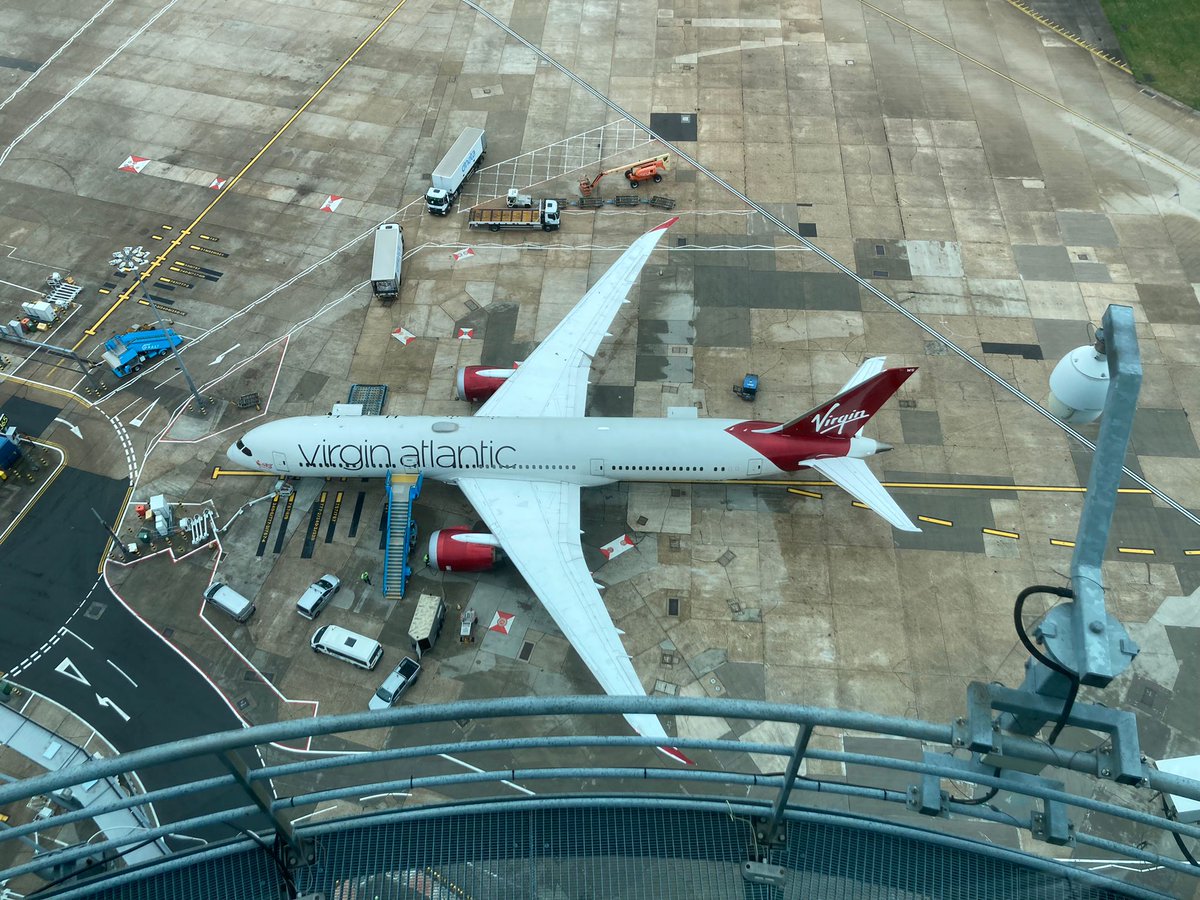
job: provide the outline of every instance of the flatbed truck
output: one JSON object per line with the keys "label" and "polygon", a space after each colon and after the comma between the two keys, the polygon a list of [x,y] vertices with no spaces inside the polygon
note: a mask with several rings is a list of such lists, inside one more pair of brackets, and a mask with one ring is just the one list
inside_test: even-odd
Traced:
{"label": "flatbed truck", "polygon": [[470,227],[485,227],[494,232],[502,229],[525,228],[541,228],[544,232],[558,230],[560,226],[560,216],[558,202],[554,200],[542,200],[536,208],[494,208],[476,207],[470,211],[468,223]]}

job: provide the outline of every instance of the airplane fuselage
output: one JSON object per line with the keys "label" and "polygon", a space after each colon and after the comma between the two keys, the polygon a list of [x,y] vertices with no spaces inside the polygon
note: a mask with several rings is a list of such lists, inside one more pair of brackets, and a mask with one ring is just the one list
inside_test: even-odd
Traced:
{"label": "airplane fuselage", "polygon": [[283,475],[382,477],[394,472],[420,473],[436,480],[451,481],[464,476],[566,482],[589,486],[621,481],[716,481],[777,475],[801,468],[798,461],[817,457],[868,456],[878,446],[870,439],[839,434],[803,439],[761,432],[775,423],[728,419],[646,418],[520,418],[496,417],[309,416],[284,419],[254,428],[229,453],[240,464]]}

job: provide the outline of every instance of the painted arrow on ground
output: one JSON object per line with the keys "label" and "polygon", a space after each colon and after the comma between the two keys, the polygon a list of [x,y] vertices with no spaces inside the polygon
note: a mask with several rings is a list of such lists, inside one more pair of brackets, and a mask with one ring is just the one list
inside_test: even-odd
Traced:
{"label": "painted arrow on ground", "polygon": [[154,409],[158,401],[157,397],[147,408],[136,417],[132,419],[130,424],[136,427],[140,427],[143,423],[150,412]]}
{"label": "painted arrow on ground", "polygon": [[240,343],[234,345],[214,358],[212,362],[210,362],[209,366],[220,364],[228,354],[240,347]]}
{"label": "painted arrow on ground", "polygon": [[59,422],[67,426],[68,429],[78,438],[82,440],[82,434],[79,428],[65,419],[56,417],[53,421]]}

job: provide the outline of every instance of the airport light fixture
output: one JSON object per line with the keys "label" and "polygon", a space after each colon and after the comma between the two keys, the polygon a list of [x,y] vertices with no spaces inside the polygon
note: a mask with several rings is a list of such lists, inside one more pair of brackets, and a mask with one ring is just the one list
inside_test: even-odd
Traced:
{"label": "airport light fixture", "polygon": [[[166,330],[166,326],[153,299],[149,296],[141,279],[141,269],[149,263],[150,255],[142,246],[125,246],[112,254],[110,264],[121,273],[138,272],[139,282],[145,302],[149,305],[161,329]],[[176,361],[195,400],[198,410],[202,415],[207,413],[207,408],[174,342],[168,341],[171,352]]]}

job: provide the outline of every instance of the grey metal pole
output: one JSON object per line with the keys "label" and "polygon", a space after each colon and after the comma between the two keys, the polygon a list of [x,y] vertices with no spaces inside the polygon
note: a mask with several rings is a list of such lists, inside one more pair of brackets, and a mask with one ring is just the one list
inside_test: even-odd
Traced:
{"label": "grey metal pole", "polygon": [[757,839],[767,845],[774,843],[783,819],[783,813],[813,732],[813,727],[808,724],[802,724],[798,733],[793,752],[784,776],[784,782],[775,800],[770,818],[756,832]]}
{"label": "grey metal pole", "polygon": [[129,556],[124,543],[119,536],[111,527],[103,517],[92,507],[91,509],[93,513],[118,546],[122,555],[122,559],[127,562],[129,561]]}
{"label": "grey metal pole", "polygon": [[[206,414],[207,410],[204,402],[184,362],[182,357],[174,343],[168,340],[172,355],[177,362],[201,414]],[[157,306],[146,290],[143,283],[142,288],[143,296],[151,308],[160,327],[165,331],[166,326],[162,319]]]}

